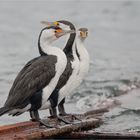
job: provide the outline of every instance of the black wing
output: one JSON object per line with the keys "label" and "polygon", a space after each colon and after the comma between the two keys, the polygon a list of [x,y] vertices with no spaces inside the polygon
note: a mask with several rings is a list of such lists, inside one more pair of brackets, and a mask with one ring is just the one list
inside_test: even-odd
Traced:
{"label": "black wing", "polygon": [[60,90],[67,82],[69,78],[72,73],[73,70],[71,64],[70,60],[68,60],[67,63],[67,65],[63,73],[60,77],[58,83],[56,87],[57,90]]}
{"label": "black wing", "polygon": [[73,69],[72,68],[71,63],[69,59],[67,59],[67,65],[64,71],[60,77],[56,87],[50,96],[49,99],[51,102],[51,104],[55,105],[53,106],[57,105],[58,99],[57,95],[58,97],[59,95],[58,94],[60,89],[66,84],[69,78],[72,73]]}
{"label": "black wing", "polygon": [[41,90],[47,85],[48,85],[51,80],[55,75],[55,65],[57,61],[57,60],[56,56],[50,55],[46,55],[48,56],[41,56],[34,59],[28,62],[24,67],[19,73],[16,78],[9,93],[9,95],[5,103],[5,106],[14,107],[22,105],[26,101],[31,97],[37,92]]}

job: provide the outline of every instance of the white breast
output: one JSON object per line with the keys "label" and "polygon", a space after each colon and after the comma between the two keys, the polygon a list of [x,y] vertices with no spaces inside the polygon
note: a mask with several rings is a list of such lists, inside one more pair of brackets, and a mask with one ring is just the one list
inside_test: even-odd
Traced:
{"label": "white breast", "polygon": [[80,64],[79,75],[78,73],[77,77],[79,80],[77,81],[81,82],[79,84],[82,82],[88,73],[89,69],[89,61],[90,63],[89,55],[85,47],[82,45],[79,52],[80,56]]}
{"label": "white breast", "polygon": [[[73,72],[68,81],[67,80],[67,84],[61,89],[60,88],[58,103],[60,103],[62,99],[73,94],[75,92],[73,92],[81,83],[84,79],[88,73],[89,69],[89,55],[86,49],[83,44],[80,40],[77,40],[76,44],[77,50],[80,56],[80,57],[79,59],[77,55],[75,54],[77,53],[74,53],[74,60],[75,61],[71,62],[73,70]],[[74,52],[76,52],[76,47],[75,49],[74,47],[75,51]]]}
{"label": "white breast", "polygon": [[[85,47],[84,46],[83,42],[81,42],[78,38],[76,42],[76,47],[79,54],[80,59],[79,62],[79,71],[75,78],[76,80],[74,84],[76,84],[72,87],[74,87],[73,90],[75,90],[81,83],[85,78],[88,73],[89,69],[89,61],[90,63],[89,55]],[[71,92],[71,96],[73,93],[74,92]]]}
{"label": "white breast", "polygon": [[73,90],[74,88],[75,90],[75,86],[77,81],[76,82],[76,77],[79,71],[79,60],[76,54],[75,47],[75,43],[73,49],[74,50],[73,53],[74,59],[75,60],[71,61],[72,69],[73,69],[72,73],[67,82],[60,90],[59,92],[58,105],[60,103],[62,99],[68,96]]}
{"label": "white breast", "polygon": [[57,62],[55,66],[56,75],[55,73],[55,75],[50,82],[49,85],[46,86],[43,90],[42,103],[42,107],[39,109],[46,109],[50,107],[50,102],[48,100],[49,97],[55,88],[57,84],[59,79],[66,67],[67,61],[66,55],[64,53],[61,49],[55,47],[53,51],[52,48],[50,52],[47,50],[48,53],[52,54],[57,56]]}

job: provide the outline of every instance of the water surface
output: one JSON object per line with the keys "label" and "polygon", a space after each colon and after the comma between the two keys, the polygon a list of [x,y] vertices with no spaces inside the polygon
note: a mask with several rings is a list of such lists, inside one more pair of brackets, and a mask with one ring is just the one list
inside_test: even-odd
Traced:
{"label": "water surface", "polygon": [[[101,106],[103,102],[112,102],[117,99],[123,105],[115,108],[105,116],[105,123],[97,130],[112,131],[117,131],[140,130],[139,126],[140,118],[138,109],[140,109],[139,94],[140,91],[138,90],[140,78],[140,43],[139,39],[140,35],[140,1],[129,1],[125,0],[119,1],[99,1],[85,0],[55,1],[54,2],[50,0],[44,1],[35,0],[33,1],[18,1],[0,1],[0,105],[1,107],[4,103],[14,79],[21,68],[31,59],[39,55],[37,46],[38,36],[42,26],[40,23],[41,20],[51,20],[51,21],[63,19],[70,20],[75,24],[77,28],[82,27],[87,27],[89,30],[89,36],[86,42],[86,46],[89,52],[91,60],[90,70],[89,74],[83,83],[75,93],[73,96],[67,99],[67,109],[71,112],[80,112],[92,109],[95,109]],[[18,117],[13,118],[6,115],[0,118],[0,124],[12,123],[29,119],[28,112]],[[64,38],[55,44],[61,47],[65,45],[63,43]],[[41,112],[42,116],[47,114],[47,110],[43,112]]]}

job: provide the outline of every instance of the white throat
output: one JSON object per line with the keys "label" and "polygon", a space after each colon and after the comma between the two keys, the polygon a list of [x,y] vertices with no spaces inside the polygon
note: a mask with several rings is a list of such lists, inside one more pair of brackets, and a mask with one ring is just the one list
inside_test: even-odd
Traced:
{"label": "white throat", "polygon": [[80,58],[80,61],[85,59],[86,56],[87,58],[88,53],[87,55],[87,51],[84,45],[84,40],[82,40],[78,35],[76,38],[76,48]]}
{"label": "white throat", "polygon": [[79,77],[82,81],[87,74],[89,69],[89,62],[90,60],[88,52],[84,45],[84,40],[81,40],[81,37],[80,39],[78,35],[76,38],[76,45],[77,51],[79,55],[80,66]]}
{"label": "white throat", "polygon": [[43,37],[46,35],[42,33],[42,34],[39,41],[41,42],[39,42],[40,44],[41,49],[45,54],[52,55],[58,54],[55,52],[60,48],[54,47],[52,45],[52,44],[56,39],[57,38],[49,37],[51,38],[47,38]]}
{"label": "white throat", "polygon": [[[75,36],[75,39],[72,46],[71,45],[72,49],[72,53],[75,60],[76,61],[78,61],[78,58],[76,54],[76,44],[75,46],[76,40],[75,42],[76,38]],[[66,41],[64,46],[66,46],[67,43],[69,39],[71,34],[67,34],[69,35],[66,35]],[[71,29],[68,25],[67,27],[66,25],[65,30],[71,30]]]}
{"label": "white throat", "polygon": [[[68,35],[65,35],[65,40],[64,47],[66,46],[67,42],[70,37],[70,34],[66,34]],[[63,29],[67,30],[71,30],[72,29],[68,26],[64,26],[66,27]],[[63,48],[63,49],[64,49],[65,48]]]}

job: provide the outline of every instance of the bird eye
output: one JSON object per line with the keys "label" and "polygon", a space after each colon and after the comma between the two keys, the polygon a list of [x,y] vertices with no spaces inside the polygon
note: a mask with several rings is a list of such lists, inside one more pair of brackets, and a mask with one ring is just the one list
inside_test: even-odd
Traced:
{"label": "bird eye", "polygon": [[80,36],[82,36],[82,32],[80,32]]}
{"label": "bird eye", "polygon": [[56,28],[55,33],[62,33],[62,29],[57,29]]}
{"label": "bird eye", "polygon": [[86,35],[88,35],[88,32],[86,32]]}

